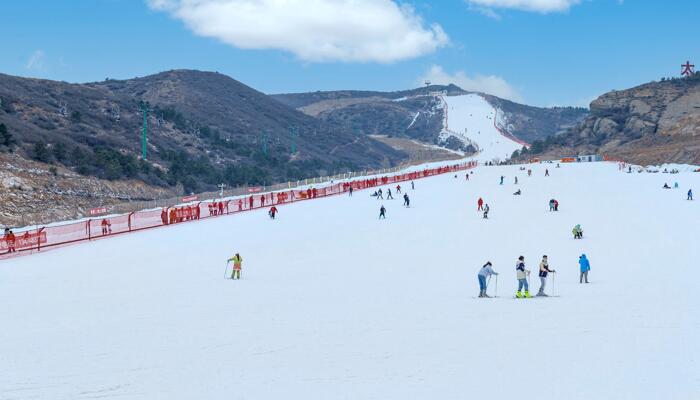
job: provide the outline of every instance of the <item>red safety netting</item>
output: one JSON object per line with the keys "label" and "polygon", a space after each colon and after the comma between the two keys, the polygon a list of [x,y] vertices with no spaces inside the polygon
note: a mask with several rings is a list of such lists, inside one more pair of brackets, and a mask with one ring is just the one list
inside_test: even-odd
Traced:
{"label": "red safety netting", "polygon": [[230,200],[211,200],[184,205],[177,205],[155,210],[147,210],[114,216],[98,217],[76,222],[37,228],[16,233],[5,234],[0,240],[0,260],[18,255],[28,254],[54,247],[84,241],[94,240],[136,231],[220,216],[277,205],[325,197],[345,193],[351,189],[358,190],[418,179],[430,176],[470,169],[476,166],[476,161],[390,176],[374,177],[326,185],[321,187],[309,187],[305,189],[295,189],[266,193],[260,193]]}

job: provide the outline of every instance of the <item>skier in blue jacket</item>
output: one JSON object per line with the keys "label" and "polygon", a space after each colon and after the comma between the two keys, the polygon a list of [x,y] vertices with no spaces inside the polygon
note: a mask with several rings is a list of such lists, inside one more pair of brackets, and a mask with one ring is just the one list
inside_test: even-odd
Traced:
{"label": "skier in blue jacket", "polygon": [[585,279],[585,283],[589,283],[588,278],[588,273],[590,270],[590,264],[585,254],[582,254],[579,259],[580,271],[580,283],[584,283],[584,279]]}
{"label": "skier in blue jacket", "polygon": [[490,261],[483,265],[478,274],[478,279],[480,288],[480,292],[479,297],[491,297],[487,293],[487,278],[493,275],[499,275],[492,268],[492,264]]}

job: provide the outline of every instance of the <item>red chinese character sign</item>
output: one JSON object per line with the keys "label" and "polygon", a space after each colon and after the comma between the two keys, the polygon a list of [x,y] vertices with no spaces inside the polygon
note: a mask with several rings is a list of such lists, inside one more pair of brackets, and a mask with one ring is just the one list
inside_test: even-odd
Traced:
{"label": "red chinese character sign", "polygon": [[694,74],[694,69],[695,65],[689,63],[691,62],[687,61],[685,64],[681,65],[682,69],[681,75],[688,76]]}

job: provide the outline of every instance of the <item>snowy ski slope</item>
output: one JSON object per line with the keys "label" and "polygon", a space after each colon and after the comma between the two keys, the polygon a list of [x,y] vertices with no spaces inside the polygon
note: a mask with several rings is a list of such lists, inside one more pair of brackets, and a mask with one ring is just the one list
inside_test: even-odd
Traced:
{"label": "snowy ski slope", "polygon": [[[447,175],[416,181],[409,210],[401,207],[401,199],[376,201],[366,192],[280,206],[279,220],[268,220],[265,210],[136,233],[0,262],[0,399],[77,399],[100,398],[139,399],[518,399],[697,399],[700,392],[700,317],[697,234],[700,201],[685,201],[687,187],[700,188],[700,174],[625,174],[609,163],[567,165],[534,165],[532,178],[514,166],[477,168],[469,181]],[[524,254],[528,268],[535,271],[543,253],[558,272],[548,288],[562,297],[515,300],[515,258]],[[497,299],[477,299],[477,270],[489,259],[499,273]],[[236,250],[244,257],[242,281],[223,280],[224,262]],[[579,285],[577,258],[582,252],[588,254],[592,267],[589,285]],[[492,207],[487,221],[475,209],[479,195]],[[574,242],[569,231],[577,223],[583,224],[584,240]],[[559,200],[561,211],[550,214],[546,204],[553,197]],[[376,220],[380,203],[388,208],[387,220]],[[513,196],[517,174],[524,195]],[[661,186],[676,181],[681,189],[664,191]],[[539,287],[533,271],[532,292]]]}
{"label": "snowy ski slope", "polygon": [[494,119],[496,115],[496,109],[481,96],[477,94],[469,94],[456,96],[443,96],[447,114],[447,127],[443,127],[443,136],[455,136],[460,139],[465,138],[478,146],[480,153],[474,157],[482,162],[497,160],[501,161],[509,159],[514,151],[519,149],[523,146],[502,135],[494,126]]}

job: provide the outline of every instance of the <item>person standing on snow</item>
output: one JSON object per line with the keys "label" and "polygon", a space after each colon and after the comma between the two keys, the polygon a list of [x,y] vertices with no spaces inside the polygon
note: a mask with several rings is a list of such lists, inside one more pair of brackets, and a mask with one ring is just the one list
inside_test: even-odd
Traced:
{"label": "person standing on snow", "polygon": [[381,187],[377,192],[377,199],[383,199],[383,195]]}
{"label": "person standing on snow", "polygon": [[582,236],[583,232],[581,226],[580,228],[580,224],[577,224],[572,230],[573,236],[574,234],[574,239],[582,239]]}
{"label": "person standing on snow", "polygon": [[353,191],[353,187],[351,186],[349,186],[349,197],[352,197]]}
{"label": "person standing on snow", "polygon": [[539,267],[539,276],[541,284],[537,296],[548,296],[544,292],[547,277],[548,273],[555,273],[555,270],[550,270],[548,264],[548,260],[546,255],[544,255]]}
{"label": "person standing on snow", "polygon": [[477,211],[481,211],[483,210],[483,206],[484,202],[482,198],[479,198],[477,204],[478,204],[478,208]]}
{"label": "person standing on snow", "polygon": [[501,176],[500,179],[500,185],[503,185],[504,180],[504,176]]}
{"label": "person standing on snow", "polygon": [[579,259],[580,271],[580,283],[584,283],[584,279],[585,279],[585,283],[589,283],[588,278],[588,273],[590,270],[590,264],[585,254],[582,254]]}
{"label": "person standing on snow", "polygon": [[479,298],[485,297],[488,298],[492,296],[487,295],[487,278],[493,275],[498,275],[492,268],[492,264],[490,261],[483,265],[478,274],[478,278],[480,289]]}
{"label": "person standing on snow", "polygon": [[401,186],[399,185],[396,186],[396,191],[397,193],[401,193]]}
{"label": "person standing on snow", "polygon": [[270,218],[274,220],[277,212],[278,211],[276,207],[274,206],[272,206],[268,213],[270,217]]}
{"label": "person standing on snow", "polygon": [[547,168],[545,171],[545,176],[549,176],[549,172]]}
{"label": "person standing on snow", "polygon": [[390,199],[394,200],[393,199],[393,198],[390,187],[387,191],[387,200]]}
{"label": "person standing on snow", "polygon": [[527,279],[530,273],[530,271],[526,269],[524,261],[524,256],[520,256],[516,264],[516,274],[518,282],[518,290],[516,293],[516,298],[523,298],[522,289],[524,288],[524,298],[530,298],[529,289]]}
{"label": "person standing on snow", "polygon": [[550,199],[549,204],[549,210],[552,211],[557,211],[558,206],[558,202],[554,199]]}
{"label": "person standing on snow", "polygon": [[6,243],[8,250],[6,253],[16,252],[15,245],[15,236],[11,229],[7,228],[5,228],[4,235],[4,239]]}
{"label": "person standing on snow", "polygon": [[514,184],[516,184],[517,186],[518,182],[518,178],[517,175],[514,179]]}
{"label": "person standing on snow", "polygon": [[693,198],[693,194],[692,189],[689,189],[687,195],[687,200],[691,200],[692,202]]}
{"label": "person standing on snow", "polygon": [[386,217],[385,212],[386,214],[386,210],[384,206],[382,205],[380,209],[380,212],[379,219],[385,219]]}
{"label": "person standing on snow", "polygon": [[403,195],[404,203],[402,204],[406,207],[410,207],[410,200],[408,195],[407,193]]}
{"label": "person standing on snow", "polygon": [[411,189],[414,190],[415,188],[414,182],[412,180],[411,182]]}
{"label": "person standing on snow", "polygon": [[236,252],[235,256],[227,260],[229,262],[233,261],[233,270],[232,274],[231,279],[236,279],[240,280],[241,277],[242,259],[238,252],[237,254]]}
{"label": "person standing on snow", "polygon": [[484,208],[483,209],[483,217],[484,219],[488,219],[488,214],[490,210],[490,208],[488,204],[485,204]]}
{"label": "person standing on snow", "polygon": [[465,175],[465,180],[468,181],[469,181],[469,175],[471,174],[468,173],[466,174]]}

